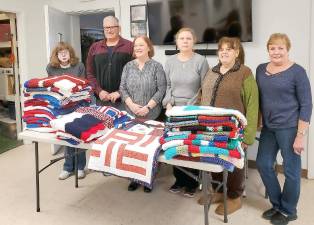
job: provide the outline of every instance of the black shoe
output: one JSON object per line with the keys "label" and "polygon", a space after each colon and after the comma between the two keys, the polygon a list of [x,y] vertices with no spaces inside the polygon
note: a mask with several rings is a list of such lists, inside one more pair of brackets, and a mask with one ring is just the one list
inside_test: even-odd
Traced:
{"label": "black shoe", "polygon": [[186,187],[184,192],[184,196],[191,198],[193,198],[194,197],[196,192],[196,188],[190,188]]}
{"label": "black shoe", "polygon": [[183,187],[179,185],[175,182],[169,189],[170,192],[175,193],[179,193]]}
{"label": "black shoe", "polygon": [[144,189],[144,192],[149,193],[153,190],[147,187],[145,185],[143,189]]}
{"label": "black shoe", "polygon": [[103,176],[112,176],[112,174],[105,172],[103,172]]}
{"label": "black shoe", "polygon": [[297,219],[297,215],[287,216],[286,216],[279,212],[278,212],[272,216],[271,219],[271,223],[274,225],[285,225],[289,223],[289,222]]}
{"label": "black shoe", "polygon": [[134,191],[138,188],[139,184],[134,182],[131,182],[128,187],[128,191]]}
{"label": "black shoe", "polygon": [[263,212],[262,217],[267,220],[271,220],[271,217],[277,213],[277,210],[273,208],[270,209]]}

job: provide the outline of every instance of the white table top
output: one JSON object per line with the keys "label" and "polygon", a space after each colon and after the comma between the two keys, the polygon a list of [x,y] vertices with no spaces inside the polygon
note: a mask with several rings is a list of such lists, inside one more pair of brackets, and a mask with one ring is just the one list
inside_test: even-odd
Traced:
{"label": "white table top", "polygon": [[[61,145],[85,149],[91,149],[93,143],[84,143],[77,145],[72,145],[66,141],[60,140],[57,139],[55,134],[53,133],[44,133],[33,131],[26,130],[18,134],[18,138],[24,140],[32,141],[36,142]],[[162,154],[158,157],[158,161],[164,163],[172,165],[184,167],[191,168],[199,170],[214,172],[221,172],[223,171],[223,167],[219,165],[201,162],[196,162],[183,160],[173,159],[169,160],[165,159],[164,155]]]}

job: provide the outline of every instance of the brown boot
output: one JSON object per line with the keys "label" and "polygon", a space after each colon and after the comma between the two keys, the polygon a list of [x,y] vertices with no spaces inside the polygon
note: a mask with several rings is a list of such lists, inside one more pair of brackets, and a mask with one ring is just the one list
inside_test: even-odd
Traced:
{"label": "brown boot", "polygon": [[[236,211],[242,207],[241,197],[239,197],[235,199],[229,199],[228,197],[227,202],[227,215],[228,215]],[[215,211],[216,214],[220,215],[224,215],[224,204],[222,203],[220,204],[219,204]]]}
{"label": "brown boot", "polygon": [[[198,200],[198,204],[202,205],[209,204],[209,201],[211,200],[211,204],[220,203],[218,202],[223,202],[223,193],[214,193],[213,195],[209,194],[206,198],[203,194]],[[209,199],[211,198],[213,199]]]}

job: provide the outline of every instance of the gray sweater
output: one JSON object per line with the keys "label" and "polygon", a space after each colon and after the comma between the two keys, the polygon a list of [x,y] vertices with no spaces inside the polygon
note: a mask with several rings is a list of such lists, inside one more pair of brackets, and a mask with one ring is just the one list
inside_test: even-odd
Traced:
{"label": "gray sweater", "polygon": [[48,76],[53,76],[66,74],[73,75],[77,76],[81,78],[85,78],[85,67],[83,63],[81,62],[80,62],[75,65],[68,68],[59,68],[53,67],[49,64],[48,64],[46,69]]}
{"label": "gray sweater", "polygon": [[[145,64],[142,70],[139,69],[136,61],[134,60],[129,62],[124,66],[121,79],[120,86],[120,90],[121,96],[123,103],[129,96],[133,102],[142,106],[146,105],[152,98],[157,104],[146,116],[147,119],[155,119],[159,116],[162,107],[161,102],[164,96],[166,89],[166,84],[165,73],[161,64],[153,59],[149,59]],[[132,111],[126,106],[126,110],[131,114],[134,115]]]}
{"label": "gray sweater", "polygon": [[190,60],[183,62],[178,59],[178,55],[174,55],[170,57],[167,61],[165,65],[165,70],[167,82],[167,88],[165,97],[163,101],[164,108],[169,102],[172,106],[176,105],[180,106],[183,105],[194,104],[197,99],[197,93],[201,86],[201,83],[209,69],[208,63],[205,57],[195,53]]}
{"label": "gray sweater", "polygon": [[260,95],[260,105],[263,121],[263,125],[269,128],[286,128],[297,127],[298,123],[298,119],[309,123],[311,117],[312,109],[312,100],[310,83],[305,70],[299,64],[294,64],[286,70],[273,75],[266,75],[266,67],[268,63],[258,65],[256,72],[256,78]]}

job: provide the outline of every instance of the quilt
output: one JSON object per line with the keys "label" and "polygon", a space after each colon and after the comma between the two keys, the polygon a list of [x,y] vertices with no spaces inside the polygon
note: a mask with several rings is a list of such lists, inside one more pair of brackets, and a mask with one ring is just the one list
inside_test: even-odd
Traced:
{"label": "quilt", "polygon": [[133,131],[118,129],[112,129],[105,135],[93,144],[89,159],[88,168],[93,170],[107,172],[118,176],[132,179],[139,183],[151,188],[157,167],[157,158],[160,151],[159,136],[147,134],[146,132],[153,133],[151,129],[144,130],[142,125],[139,130],[132,128]]}

